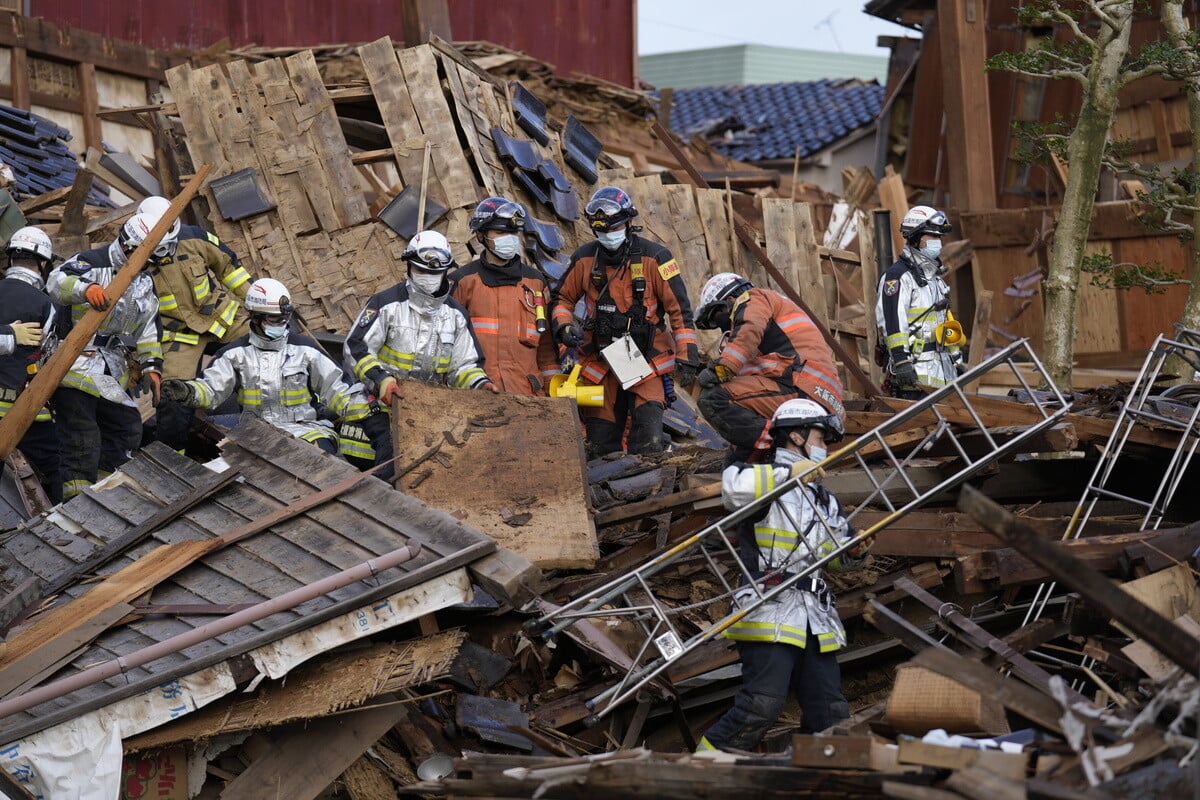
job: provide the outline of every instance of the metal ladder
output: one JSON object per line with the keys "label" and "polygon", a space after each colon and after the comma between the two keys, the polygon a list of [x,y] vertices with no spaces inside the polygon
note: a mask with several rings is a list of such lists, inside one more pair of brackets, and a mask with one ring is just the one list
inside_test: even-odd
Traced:
{"label": "metal ladder", "polygon": [[[853,529],[855,516],[869,505],[886,509],[884,517],[839,546],[821,512],[814,515],[827,534],[822,552],[807,552],[810,565],[799,572],[769,572],[757,581],[739,555],[735,532],[740,522],[759,516],[770,504],[800,486],[807,473],[796,476],[631,571],[526,624],[527,630],[549,639],[582,619],[631,617],[645,634],[630,665],[613,665],[626,674],[587,703],[594,722],[653,682],[662,685],[660,678],[673,663],[725,631],[755,609],[796,585],[870,536],[933,497],[957,485],[1049,427],[1068,412],[1068,402],[1054,389],[1049,403],[1035,406],[1037,419],[1023,431],[995,435],[985,422],[987,413],[975,408],[964,388],[989,373],[1009,369],[1028,393],[1034,385],[1052,386],[1046,371],[1024,338],[996,353],[951,383],[943,386],[827,457],[818,467],[826,469],[854,462],[870,482],[867,496],[846,516]],[[655,595],[649,579],[669,566],[687,564],[700,570],[722,590],[717,597],[678,607],[665,606]],[[958,457],[956,471],[929,488],[920,489],[906,473],[912,462],[936,444]],[[731,598],[740,591],[738,608],[690,636],[680,631],[681,615]],[[969,437],[951,431],[952,424],[975,434],[971,455],[962,442]],[[1039,377],[1027,382],[1020,363],[1033,367]],[[896,454],[900,441],[916,446],[903,458]],[[809,491],[795,493],[817,510]],[[717,559],[732,566],[723,570]],[[868,459],[883,462],[869,467]],[[792,517],[794,530],[803,530]],[[808,547],[806,535],[799,538]]]}
{"label": "metal ladder", "polygon": [[[1121,408],[1111,434],[1063,536],[1064,542],[1081,536],[1098,502],[1107,499],[1127,502],[1143,510],[1142,529],[1157,529],[1162,522],[1200,442],[1200,428],[1196,425],[1200,414],[1200,403],[1195,404],[1186,415],[1166,413],[1175,409],[1159,409],[1159,401],[1167,396],[1152,394],[1170,357],[1178,356],[1194,370],[1200,371],[1200,332],[1180,327],[1175,338],[1159,335],[1147,355],[1142,367]],[[1153,423],[1181,433],[1180,439],[1152,496],[1148,498],[1138,498],[1108,488],[1108,482],[1122,458],[1134,427]],[[1040,585],[1024,621],[1026,625],[1039,618],[1057,584],[1049,582]]]}

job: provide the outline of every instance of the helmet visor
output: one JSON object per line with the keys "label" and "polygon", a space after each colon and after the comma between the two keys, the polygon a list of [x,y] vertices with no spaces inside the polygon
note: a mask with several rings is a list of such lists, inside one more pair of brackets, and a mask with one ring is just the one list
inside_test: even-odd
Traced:
{"label": "helmet visor", "polygon": [[619,204],[610,198],[593,198],[585,207],[585,214],[589,217],[600,217],[609,218],[617,216],[622,210]]}
{"label": "helmet visor", "polygon": [[525,213],[522,207],[516,203],[509,202],[498,206],[493,212],[494,219],[503,222],[513,229],[523,228],[525,223]]}

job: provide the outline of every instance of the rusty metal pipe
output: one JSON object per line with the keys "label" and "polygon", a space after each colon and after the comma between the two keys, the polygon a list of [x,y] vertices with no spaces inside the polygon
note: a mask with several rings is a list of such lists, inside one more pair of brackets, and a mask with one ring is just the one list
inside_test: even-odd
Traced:
{"label": "rusty metal pipe", "polygon": [[422,548],[418,542],[411,542],[403,547],[282,595],[132,653],[91,667],[76,674],[0,702],[0,719],[25,711],[40,704],[116,676],[240,627],[280,612],[290,610],[303,603],[369,577],[414,558]]}

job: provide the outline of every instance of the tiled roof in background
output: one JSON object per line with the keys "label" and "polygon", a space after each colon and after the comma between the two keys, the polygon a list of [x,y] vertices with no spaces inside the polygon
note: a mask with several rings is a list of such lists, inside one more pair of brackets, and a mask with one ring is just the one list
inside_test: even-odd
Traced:
{"label": "tiled roof in background", "polygon": [[[73,184],[78,166],[77,157],[66,144],[72,137],[68,130],[45,118],[21,109],[0,105],[0,161],[9,166],[15,176],[15,186],[9,187],[16,200],[22,200]],[[114,203],[99,188],[99,182],[94,182],[87,201],[91,205],[113,207]]]}
{"label": "tiled roof in background", "polygon": [[738,160],[751,162],[794,157],[798,145],[802,158],[811,155],[845,137],[855,130],[874,122],[881,109],[884,97],[884,86],[855,80],[826,80],[755,85],[675,89],[669,118],[672,130],[686,138],[700,132],[722,154]]}

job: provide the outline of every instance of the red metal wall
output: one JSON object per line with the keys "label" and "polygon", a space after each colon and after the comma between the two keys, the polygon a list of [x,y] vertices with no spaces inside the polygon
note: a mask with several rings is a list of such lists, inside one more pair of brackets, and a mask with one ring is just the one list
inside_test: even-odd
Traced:
{"label": "red metal wall", "polygon": [[[30,14],[57,23],[161,48],[203,49],[228,36],[234,47],[252,44],[267,46],[303,46],[370,41],[387,34],[398,40],[403,36],[399,3],[394,0],[214,0],[105,0],[30,0]],[[635,61],[636,0],[504,0],[448,0],[454,39],[491,41],[553,63],[562,75],[576,70],[627,86],[632,85]]]}

